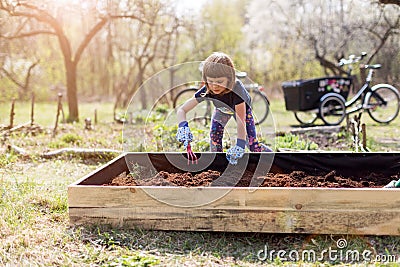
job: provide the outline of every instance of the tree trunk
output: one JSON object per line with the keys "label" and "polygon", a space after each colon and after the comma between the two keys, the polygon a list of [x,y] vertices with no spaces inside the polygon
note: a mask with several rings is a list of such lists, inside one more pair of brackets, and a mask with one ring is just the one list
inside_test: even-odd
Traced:
{"label": "tree trunk", "polygon": [[[142,88],[139,93],[140,93],[140,98],[142,105],[142,109],[147,109],[147,92]],[[139,76],[139,81],[138,86],[139,86],[137,90],[139,90],[143,83],[143,75],[142,70],[140,70],[141,74]]]}
{"label": "tree trunk", "polygon": [[67,122],[78,122],[79,120],[78,106],[77,91],[77,85],[76,81],[77,81],[76,75],[77,69],[77,64],[72,61],[68,61],[70,62],[66,62],[66,69],[67,91],[67,96],[69,112],[69,115],[67,119]]}
{"label": "tree trunk", "polygon": [[140,96],[142,105],[142,109],[144,110],[147,109],[147,99],[146,92],[143,90],[140,91]]}

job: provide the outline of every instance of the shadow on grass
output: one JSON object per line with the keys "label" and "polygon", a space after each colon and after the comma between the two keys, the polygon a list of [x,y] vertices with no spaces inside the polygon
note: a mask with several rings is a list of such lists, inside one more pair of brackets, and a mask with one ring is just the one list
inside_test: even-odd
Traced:
{"label": "shadow on grass", "polygon": [[[309,262],[325,262],[333,264],[343,262],[355,263],[364,261],[362,253],[371,251],[371,259],[377,255],[397,255],[396,260],[400,259],[400,237],[388,236],[360,236],[338,235],[288,234],[248,233],[204,232],[158,231],[143,230],[139,229],[131,230],[102,226],[87,226],[71,229],[75,231],[80,231],[81,242],[103,246],[108,249],[123,248],[134,251],[143,251],[160,256],[172,255],[180,258],[203,257],[207,255],[219,259],[251,264],[293,262],[291,259]],[[346,258],[346,251],[350,251],[353,258]],[[347,244],[342,248],[337,246],[343,241]],[[358,258],[354,258],[356,252],[359,252]],[[316,255],[310,254],[312,250]],[[328,254],[329,250],[333,254]]]}

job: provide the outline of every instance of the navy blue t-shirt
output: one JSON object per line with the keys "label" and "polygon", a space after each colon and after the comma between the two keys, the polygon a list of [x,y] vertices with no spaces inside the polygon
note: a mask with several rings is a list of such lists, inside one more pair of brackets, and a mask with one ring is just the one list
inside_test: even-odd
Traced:
{"label": "navy blue t-shirt", "polygon": [[246,102],[246,110],[250,107],[251,98],[247,91],[244,87],[243,83],[239,80],[237,80],[233,89],[233,90],[226,93],[222,95],[218,95],[210,93],[206,94],[206,86],[204,86],[195,93],[195,98],[199,103],[207,99],[212,101],[215,107],[219,110],[224,113],[231,114],[233,115],[235,111],[235,106],[241,103]]}

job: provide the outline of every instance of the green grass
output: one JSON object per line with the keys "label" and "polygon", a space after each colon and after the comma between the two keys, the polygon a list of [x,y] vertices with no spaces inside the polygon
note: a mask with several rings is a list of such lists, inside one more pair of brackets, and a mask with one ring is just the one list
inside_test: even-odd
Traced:
{"label": "green grass", "polygon": [[[42,162],[19,162],[1,171],[1,187],[2,199],[0,203],[1,219],[0,265],[64,266],[150,266],[158,264],[162,266],[196,266],[200,265],[211,266],[258,266],[270,262],[268,259],[264,261],[258,259],[257,254],[267,246],[269,250],[297,250],[312,249],[319,252],[330,247],[335,248],[335,241],[344,237],[349,243],[349,248],[362,251],[375,249],[377,253],[399,254],[400,239],[395,237],[372,237],[313,235],[301,235],[238,233],[186,232],[128,230],[104,226],[72,227],[68,225],[66,186],[79,177],[98,167],[98,165],[87,165],[75,160],[71,161],[57,160]],[[280,261],[274,260],[275,266]]]}
{"label": "green grass", "polygon": [[[268,251],[277,250],[293,251],[313,250],[320,253],[325,249],[334,248],[337,240],[343,238],[347,240],[350,249],[359,251],[370,250],[378,254],[399,255],[400,237],[305,235],[266,234],[254,233],[183,232],[129,230],[104,226],[70,227],[68,223],[66,186],[100,165],[88,165],[76,160],[69,161],[57,160],[35,163],[22,161],[2,169],[0,177],[2,198],[0,205],[0,211],[3,215],[0,220],[0,265],[59,266],[151,266],[155,265],[168,266],[258,266],[272,262],[268,259],[258,259],[259,251],[268,247]],[[274,265],[284,265],[289,262],[273,260]]]}
{"label": "green grass", "polygon": [[[362,114],[362,122],[367,124],[367,139],[368,146],[373,151],[400,151],[400,119],[396,118],[393,122],[387,125],[378,124],[370,119],[367,113]],[[273,139],[273,134],[279,132],[287,132],[294,128],[299,128],[299,124],[291,111],[286,111],[284,101],[279,99],[274,99],[271,103],[271,115],[268,120],[257,128],[260,138],[273,148],[276,142]],[[83,103],[79,105],[80,121],[77,125],[84,127],[84,118],[89,117],[94,121],[94,113],[97,109],[98,124],[105,125],[113,122],[112,114],[113,108],[113,103]],[[54,127],[56,116],[57,102],[52,103],[39,103],[35,105],[35,123],[51,131]],[[156,127],[160,127],[158,123],[164,119],[166,120],[163,126],[168,131],[176,127],[175,122],[176,120],[174,116],[165,118],[165,108],[163,107],[156,110],[156,113],[152,115],[147,123],[148,128],[153,122]],[[14,126],[22,124],[30,121],[30,102],[16,102],[15,113]],[[207,137],[208,125],[198,124],[192,128],[199,133],[198,148],[194,142],[195,150],[203,151],[208,149],[207,142],[203,142]],[[10,103],[1,103],[0,108],[0,125],[7,126],[9,123]],[[237,133],[232,119],[228,125],[229,131],[225,139],[228,142],[233,142],[232,137]],[[153,143],[148,147],[143,148],[143,144],[141,143],[132,149],[139,150],[161,150],[160,144]],[[64,147],[70,143],[52,139],[50,142],[52,147],[56,148]],[[60,131],[68,134],[71,127],[68,125],[59,124]],[[101,136],[104,132],[99,135],[97,143],[103,146],[107,145]],[[175,146],[163,148],[169,151],[179,149]],[[123,138],[120,134],[115,142],[121,144]],[[90,135],[85,134],[84,136],[76,136],[76,138],[90,138]],[[315,125],[322,125],[322,120],[317,120]],[[68,106],[64,102],[64,109],[67,114]],[[151,134],[154,129],[150,129],[147,131]],[[137,124],[136,128],[142,127]],[[116,133],[106,133],[114,135]],[[136,139],[136,135],[131,138]],[[141,113],[147,113],[142,110]],[[342,125],[346,125],[343,121]],[[226,148],[229,144],[225,144]]]}
{"label": "green grass", "polygon": [[[69,225],[68,212],[67,186],[110,160],[106,158],[89,159],[66,156],[48,160],[39,157],[42,153],[65,147],[102,148],[121,149],[123,125],[112,123],[112,104],[81,104],[82,117],[91,115],[98,107],[99,122],[92,131],[84,131],[83,122],[72,124],[61,124],[55,137],[52,136],[53,119],[49,111],[57,104],[37,104],[36,121],[42,127],[42,132],[32,133],[25,129],[3,137],[0,156],[0,266],[183,266],[248,266],[273,265],[288,266],[288,262],[275,259],[260,260],[256,255],[267,246],[269,251],[312,249],[319,252],[330,247],[334,248],[338,239],[343,238],[347,240],[350,248],[361,252],[366,249],[373,251],[374,255],[396,255],[400,258],[400,238],[383,236],[349,236],[242,233],[188,232],[129,230],[99,226],[73,227]],[[383,126],[368,122],[367,128],[371,135],[370,144],[378,151],[393,151],[399,148],[398,144],[391,144],[386,140],[396,140],[400,127],[398,118],[393,124]],[[271,105],[277,131],[286,132],[297,124],[292,113],[285,111],[283,101],[273,101]],[[170,142],[172,128],[167,127],[155,137],[152,126],[145,129],[142,125],[132,127],[134,134],[132,141],[137,148],[143,143],[143,132],[146,132],[157,141],[162,134]],[[25,106],[18,104],[16,124],[29,121],[30,106],[28,102]],[[297,143],[302,149],[307,146],[307,140],[287,134],[277,144]],[[20,156],[5,149],[10,144],[26,149],[30,156]],[[8,108],[4,105],[0,105],[0,113],[7,126]],[[206,131],[196,128],[196,135],[207,135]],[[270,125],[261,125],[261,130],[268,131]],[[339,261],[328,261],[328,264],[336,265]],[[380,142],[380,137],[388,143]],[[157,149],[157,144],[150,148]]]}

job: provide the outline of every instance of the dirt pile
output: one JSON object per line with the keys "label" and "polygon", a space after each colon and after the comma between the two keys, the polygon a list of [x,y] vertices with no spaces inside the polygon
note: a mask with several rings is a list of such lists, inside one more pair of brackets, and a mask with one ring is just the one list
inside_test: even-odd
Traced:
{"label": "dirt pile", "polygon": [[[240,179],[235,185],[237,187],[248,187],[252,179],[256,179],[256,183],[263,187],[315,187],[338,188],[345,188],[382,187],[392,180],[399,179],[400,174],[390,177],[386,177],[381,174],[371,173],[365,176],[359,177],[344,177],[336,173],[336,171],[332,171],[323,175],[310,175],[302,171],[294,171],[290,173],[269,173],[265,176],[261,176],[253,178],[254,174],[246,170]],[[216,180],[220,177],[221,173],[217,171],[209,170],[196,174],[188,173],[169,173],[162,170],[156,174],[146,178],[129,174],[123,173],[116,177],[110,183],[104,184],[108,186],[180,186],[185,187],[208,186],[212,185],[212,182]]]}

